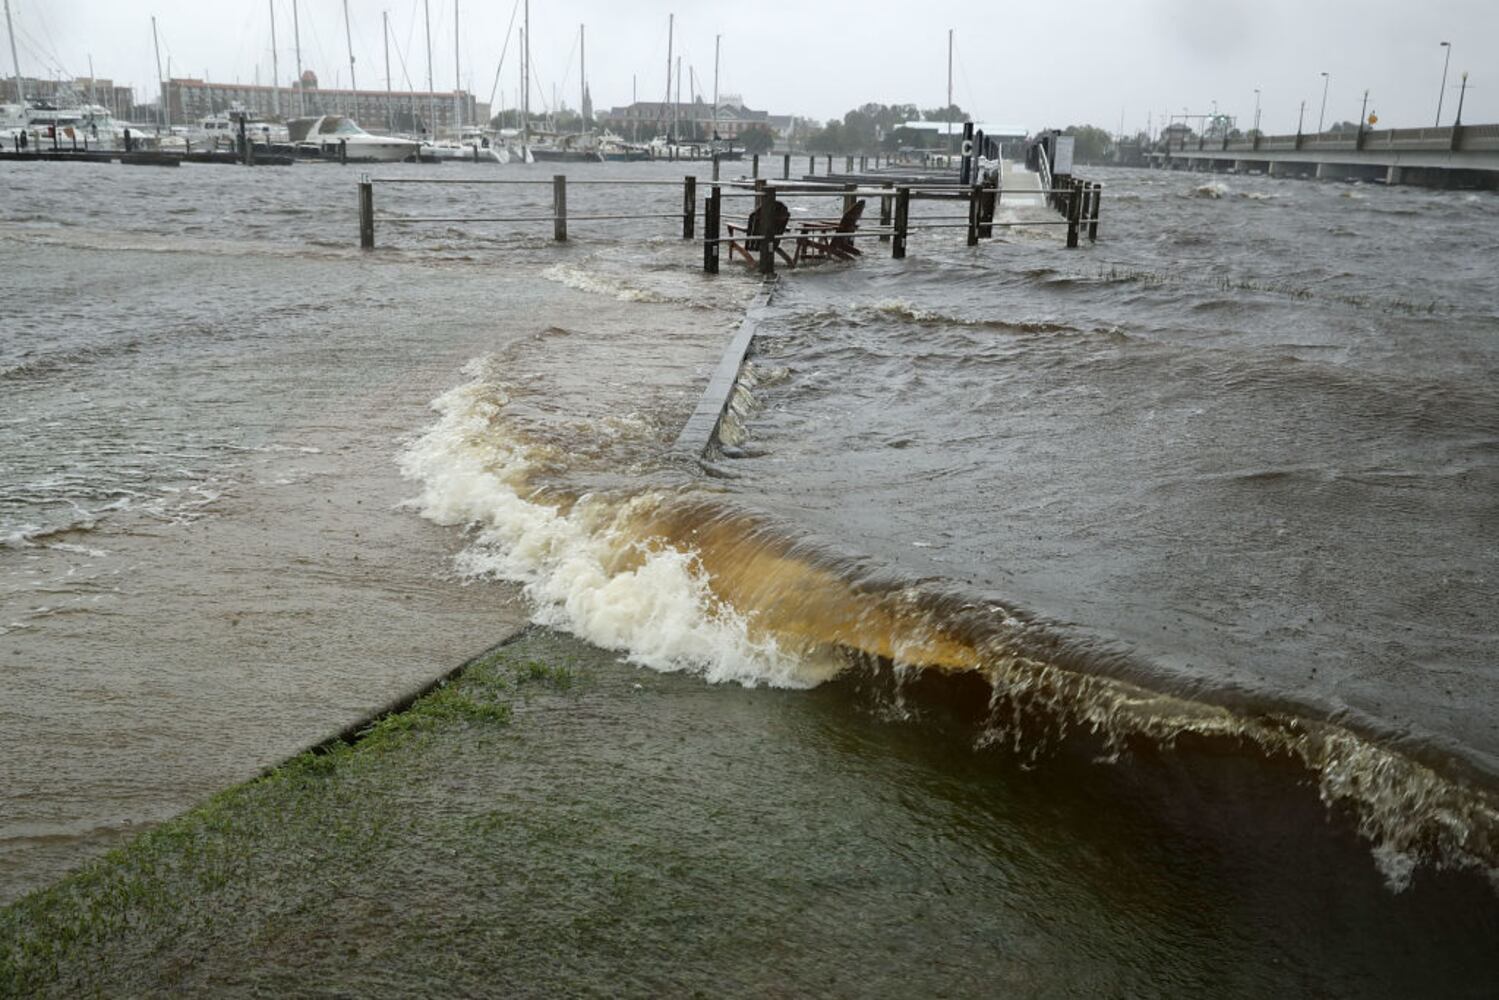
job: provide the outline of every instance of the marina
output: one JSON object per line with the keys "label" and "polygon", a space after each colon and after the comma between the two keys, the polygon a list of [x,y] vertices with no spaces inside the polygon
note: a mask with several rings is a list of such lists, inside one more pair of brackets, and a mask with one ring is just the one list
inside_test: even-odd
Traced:
{"label": "marina", "polygon": [[[1492,622],[1499,603],[1498,205],[1484,159],[1493,101],[1463,76],[1438,114],[1386,102],[1278,135],[1303,95],[1276,95],[1276,129],[1239,131],[1231,113],[1120,113],[1119,129],[1063,125],[1101,86],[1067,79],[1022,45],[994,61],[989,14],[922,41],[920,105],[879,104],[743,56],[752,42],[797,68],[867,44],[884,21],[808,8],[796,37],[744,19],[578,13],[407,1],[376,19],[353,3],[271,0],[214,27],[253,54],[210,63],[205,37],[163,21],[148,113],[90,75],[60,73],[52,92],[14,66],[0,178],[0,995],[1015,996],[1487,996],[1499,971],[1499,687]],[[1075,45],[1095,63],[1128,48],[1120,98],[1168,92],[1150,73],[1230,73],[1196,43],[1176,47],[1088,7]],[[35,62],[44,17],[30,8],[13,36]],[[1050,27],[1013,12],[1004,39]],[[1396,75],[1395,43],[1362,41]],[[934,80],[946,38],[947,104]]]}

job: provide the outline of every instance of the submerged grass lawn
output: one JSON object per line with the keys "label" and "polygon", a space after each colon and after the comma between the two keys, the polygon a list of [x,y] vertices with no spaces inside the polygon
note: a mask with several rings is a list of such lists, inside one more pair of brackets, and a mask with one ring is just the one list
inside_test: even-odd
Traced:
{"label": "submerged grass lawn", "polygon": [[564,635],[536,629],[484,656],[439,689],[360,734],[218,796],[54,886],[0,910],[0,997],[698,996],[1349,996],[1491,996],[1499,973],[1495,904],[1488,885],[1454,875],[1390,894],[1353,832],[1336,833],[1311,788],[1283,794],[1279,777],[1245,757],[1202,756],[1200,774],[1141,761],[1101,765],[1092,751],[1027,759],[973,743],[973,730],[935,705],[887,701],[870,675],[798,691],[707,684],[692,674],[658,674]]}
{"label": "submerged grass lawn", "polygon": [[[286,970],[317,965],[331,947],[345,950],[335,965],[362,958],[358,949],[383,937],[347,932],[364,924],[390,924],[392,900],[422,891],[423,865],[452,852],[480,849],[485,835],[508,825],[504,814],[458,808],[462,788],[447,789],[447,803],[432,803],[426,793],[452,779],[442,769],[450,743],[482,748],[510,738],[510,722],[538,695],[557,697],[574,687],[576,669],[552,647],[559,639],[533,633],[487,654],[406,710],[379,719],[355,739],[303,754],[258,780],[227,790],[185,815],[164,823],[49,889],[31,895],[0,911],[0,996],[83,995],[206,989],[237,983],[275,987]],[[450,927],[427,925],[433,952],[423,960],[419,941],[408,942],[413,959],[443,964]],[[316,992],[318,984],[300,981],[296,989]],[[348,988],[345,982],[325,982],[324,989]]]}

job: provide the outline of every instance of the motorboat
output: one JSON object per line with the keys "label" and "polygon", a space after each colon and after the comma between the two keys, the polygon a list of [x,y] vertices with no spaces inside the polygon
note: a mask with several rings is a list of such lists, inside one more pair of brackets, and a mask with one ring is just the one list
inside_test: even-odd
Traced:
{"label": "motorboat", "polygon": [[287,123],[289,140],[301,154],[328,159],[345,158],[349,160],[393,162],[422,158],[423,144],[414,140],[369,134],[350,118],[339,115],[323,115],[315,117],[293,119]]}

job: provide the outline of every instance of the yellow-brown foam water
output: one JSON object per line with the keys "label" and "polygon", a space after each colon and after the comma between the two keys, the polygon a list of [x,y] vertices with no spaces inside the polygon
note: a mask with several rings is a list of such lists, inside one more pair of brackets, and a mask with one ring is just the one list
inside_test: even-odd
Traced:
{"label": "yellow-brown foam water", "polygon": [[[1045,625],[998,603],[961,600],[923,587],[862,577],[857,564],[795,539],[793,533],[688,487],[597,491],[558,488],[559,456],[533,433],[525,440],[506,422],[504,393],[482,378],[445,394],[435,405],[441,417],[402,457],[403,470],[423,488],[415,504],[425,516],[471,532],[457,565],[467,575],[521,581],[535,604],[535,617],[655,669],[696,671],[709,680],[805,687],[834,678],[854,659],[874,659],[906,672],[971,673],[983,677],[991,693],[976,745],[1002,745],[1021,755],[1035,755],[1076,727],[1101,739],[1115,760],[1138,740],[1168,748],[1182,737],[1206,738],[1297,761],[1314,775],[1326,805],[1351,808],[1389,883],[1401,888],[1419,863],[1492,869],[1499,860],[1499,810],[1488,792],[1399,753],[1336,723],[1280,711],[1245,710],[1150,689]],[[546,465],[548,486],[535,486],[537,465]]]}

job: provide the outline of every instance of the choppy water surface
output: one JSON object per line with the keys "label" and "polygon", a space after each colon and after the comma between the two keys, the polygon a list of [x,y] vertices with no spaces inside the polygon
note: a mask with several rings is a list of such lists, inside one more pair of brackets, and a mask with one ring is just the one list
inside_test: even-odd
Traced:
{"label": "choppy water surface", "polygon": [[[25,166],[0,208],[8,288],[67,282],[66,312],[28,303],[0,346],[5,468],[0,520],[11,570],[57,545],[91,547],[101,524],[141,515],[206,520],[208,539],[234,521],[236,449],[276,446],[374,391],[405,365],[446,386],[428,417],[404,410],[405,444],[364,442],[333,462],[331,476],[394,457],[423,520],[450,530],[425,546],[497,603],[519,582],[531,616],[651,668],[795,689],[841,707],[824,721],[864,776],[899,797],[910,768],[891,759],[886,741],[929,747],[954,796],[911,820],[964,842],[976,802],[1026,801],[1058,823],[1034,848],[1064,867],[1102,825],[1114,842],[1183,852],[1171,883],[1108,887],[1110,921],[1143,924],[1187,883],[1229,892],[1241,861],[1262,911],[1313,927],[1329,952],[1365,954],[1344,918],[1308,912],[1301,880],[1365,901],[1422,954],[1434,911],[1458,916],[1463,944],[1440,955],[1458,987],[1492,974],[1495,900],[1484,884],[1499,860],[1499,679],[1495,672],[1499,315],[1492,265],[1499,201],[1491,195],[1108,171],[1102,243],[1066,252],[1055,233],[1028,229],[971,251],[953,229],[913,237],[910,259],[804,269],[781,278],[728,428],[735,454],[701,465],[669,449],[754,283],[748,275],[697,276],[698,249],[663,234],[642,247],[618,224],[577,225],[567,248],[481,226],[383,227],[374,261],[354,253],[352,173],[325,167],[249,171],[183,168],[177,181],[115,167],[89,196],[110,209],[80,222],[56,173]],[[573,211],[681,201],[679,188],[569,191]],[[475,195],[396,192],[381,210],[458,215]],[[46,618],[23,609],[0,616],[29,658],[47,651]],[[985,891],[1012,902],[1046,884],[1045,863],[994,881]],[[612,165],[587,176],[676,177],[681,167]],[[1179,940],[1184,969],[1212,959],[1191,934]],[[691,726],[681,738],[713,755],[733,752]],[[1250,951],[1268,962],[1272,946],[1259,916]],[[281,361],[289,345],[315,339],[328,349]],[[544,209],[541,186],[503,203]],[[470,323],[503,336],[444,335]],[[278,362],[298,380],[267,378]]]}

